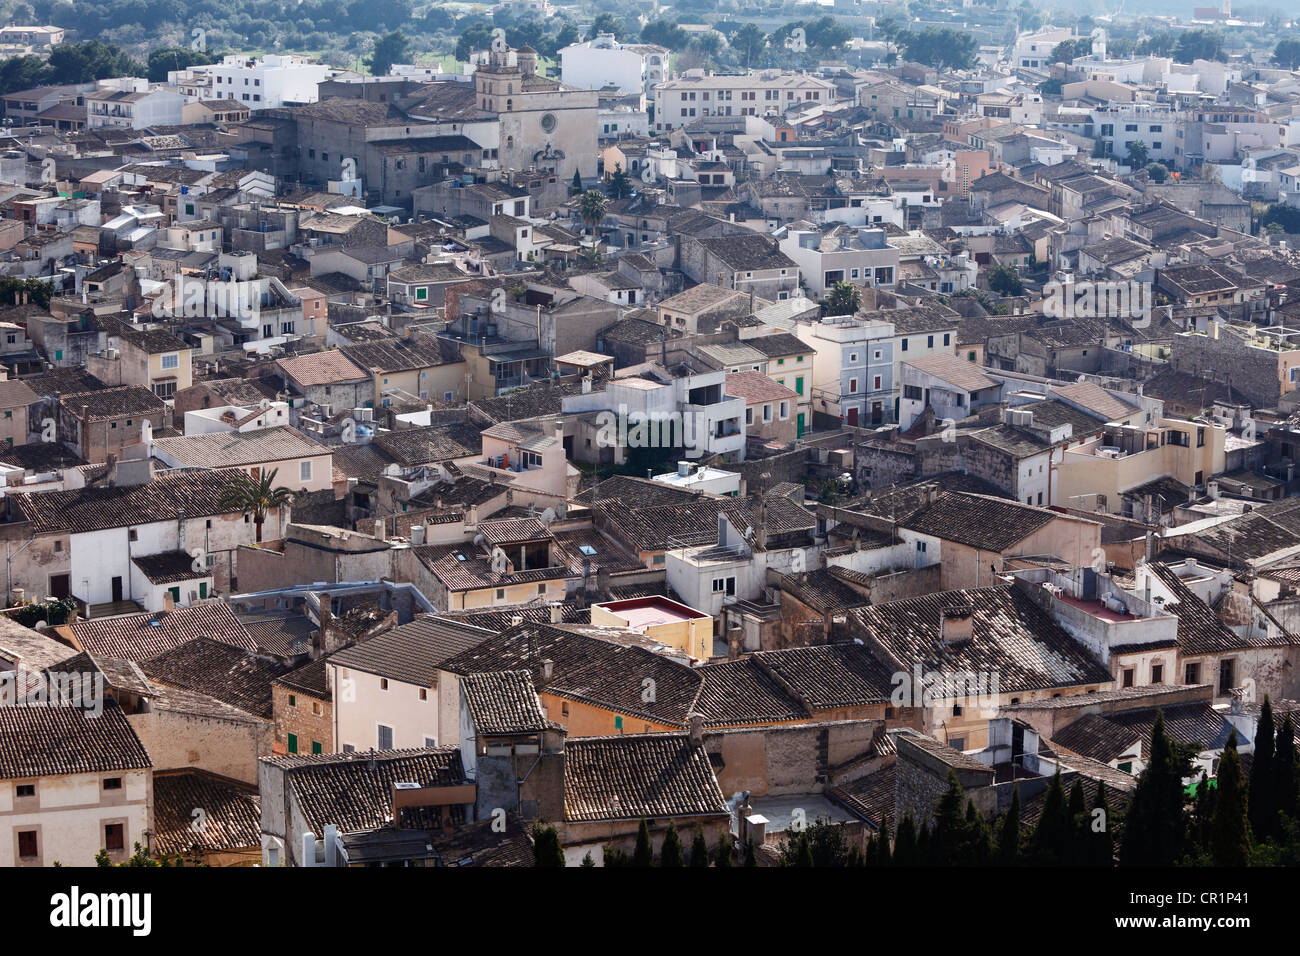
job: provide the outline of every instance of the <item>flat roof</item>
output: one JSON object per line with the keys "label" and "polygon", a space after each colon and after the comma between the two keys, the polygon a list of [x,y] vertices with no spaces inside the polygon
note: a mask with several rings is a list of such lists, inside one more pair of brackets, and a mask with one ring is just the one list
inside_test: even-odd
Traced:
{"label": "flat roof", "polygon": [[708,619],[709,615],[662,596],[655,595],[646,597],[618,601],[604,602],[596,605],[624,619],[630,628],[644,632],[648,627],[688,620]]}

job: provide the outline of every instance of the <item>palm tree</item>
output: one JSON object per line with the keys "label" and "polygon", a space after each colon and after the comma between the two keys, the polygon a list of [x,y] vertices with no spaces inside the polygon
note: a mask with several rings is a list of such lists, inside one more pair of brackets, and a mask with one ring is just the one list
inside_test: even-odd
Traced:
{"label": "palm tree", "polygon": [[289,488],[274,485],[278,469],[264,472],[255,478],[240,471],[223,489],[219,503],[222,508],[252,513],[256,531],[256,542],[262,542],[262,530],[268,511],[292,504],[294,494]]}
{"label": "palm tree", "polygon": [[583,221],[594,234],[595,227],[602,221],[606,214],[607,208],[606,198],[602,193],[596,190],[590,190],[583,195],[580,201],[580,215]]}

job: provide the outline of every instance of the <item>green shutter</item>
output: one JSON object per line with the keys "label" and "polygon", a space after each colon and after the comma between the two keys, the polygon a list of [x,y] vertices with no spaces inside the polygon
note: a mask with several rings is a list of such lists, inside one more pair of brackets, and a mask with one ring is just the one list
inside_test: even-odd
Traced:
{"label": "green shutter", "polygon": [[173,602],[178,604],[180,601],[180,590],[179,586],[168,589],[173,598]]}
{"label": "green shutter", "polygon": [[615,728],[619,730],[623,730],[623,720],[622,716],[615,716]]}
{"label": "green shutter", "polygon": [[291,754],[298,754],[298,740],[297,735],[292,733],[288,735],[288,752]]}
{"label": "green shutter", "polygon": [[321,743],[317,741],[312,741],[311,748],[311,754],[320,754],[323,752]]}
{"label": "green shutter", "polygon": [[199,593],[200,599],[206,599],[208,595],[207,594],[207,582],[200,582],[199,589]]}
{"label": "green shutter", "polygon": [[804,395],[804,378],[801,376],[795,379],[795,390],[798,395]]}

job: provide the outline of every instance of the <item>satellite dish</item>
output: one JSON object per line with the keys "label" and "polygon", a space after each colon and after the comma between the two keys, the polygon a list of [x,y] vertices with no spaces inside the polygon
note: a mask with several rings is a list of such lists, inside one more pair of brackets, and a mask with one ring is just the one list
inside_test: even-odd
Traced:
{"label": "satellite dish", "polygon": [[553,508],[548,507],[540,514],[540,520],[545,526],[549,526],[556,518],[556,513]]}

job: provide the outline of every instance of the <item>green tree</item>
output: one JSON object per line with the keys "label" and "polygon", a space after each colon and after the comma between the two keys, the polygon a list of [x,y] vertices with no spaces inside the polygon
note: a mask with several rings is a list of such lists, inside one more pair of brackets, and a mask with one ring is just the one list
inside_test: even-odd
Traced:
{"label": "green tree", "polygon": [[612,34],[618,42],[623,42],[627,37],[626,32],[621,22],[611,13],[604,12],[597,15],[588,34],[588,39],[594,39],[601,34]]}
{"label": "green tree", "polygon": [[689,42],[689,36],[685,30],[681,29],[675,21],[659,19],[647,23],[641,30],[640,38],[643,43],[659,45],[668,49],[679,51],[685,48]]}
{"label": "green tree", "polygon": [[900,40],[907,59],[940,69],[972,69],[977,61],[978,45],[974,35],[948,27],[936,27],[932,26],[918,32],[908,34]]}
{"label": "green tree", "polygon": [[147,61],[147,77],[151,83],[166,83],[169,71],[180,71],[196,65],[205,65],[217,62],[220,58],[219,54],[196,50],[186,47],[170,47],[153,50],[149,53]]}
{"label": "green tree", "polygon": [[454,55],[458,61],[468,61],[473,52],[489,49],[492,41],[492,28],[488,23],[480,21],[465,28],[458,37]]}
{"label": "green tree", "polygon": [[641,819],[639,826],[636,841],[630,864],[630,866],[646,868],[653,866],[653,853],[647,820]]}
{"label": "green tree", "polygon": [[255,478],[241,472],[236,474],[222,489],[219,504],[221,508],[238,510],[252,515],[255,527],[256,541],[261,543],[264,523],[269,512],[291,504],[295,494],[287,487],[274,485],[278,469],[262,472]]}
{"label": "green tree", "polygon": [[1292,715],[1287,713],[1280,728],[1276,741],[1274,763],[1275,782],[1273,800],[1280,813],[1294,820],[1296,816],[1297,792],[1295,736]]}
{"label": "green tree", "polygon": [[743,867],[748,868],[757,868],[756,852],[755,845],[752,839],[746,843],[744,856]]}
{"label": "green tree", "polygon": [[614,172],[611,177],[610,186],[612,192],[615,199],[620,199],[627,198],[632,193],[632,187],[630,179],[620,164],[616,164]]}
{"label": "green tree", "polygon": [[1148,148],[1144,142],[1140,140],[1135,140],[1128,143],[1126,155],[1127,163],[1134,170],[1143,168],[1149,163],[1149,152]]}
{"label": "green tree", "polygon": [[693,868],[709,868],[709,850],[703,828],[697,824],[694,831],[692,842],[689,865]]}
{"label": "green tree", "polygon": [[667,868],[681,868],[685,866],[685,862],[682,844],[674,824],[670,823],[661,846],[660,866]]}
{"label": "green tree", "polygon": [[575,196],[581,194],[584,188],[579,170],[575,168],[574,175],[571,184],[571,195]]}
{"label": "green tree", "polygon": [[1280,833],[1278,823],[1278,809],[1275,805],[1276,770],[1274,765],[1275,747],[1275,726],[1270,697],[1266,695],[1259,718],[1249,782],[1249,797],[1248,802],[1251,827],[1257,838],[1266,839]]}
{"label": "green tree", "polygon": [[899,866],[913,866],[918,864],[918,858],[917,831],[914,817],[909,809],[904,816],[898,827],[898,833],[894,841],[892,857],[892,864]]}
{"label": "green tree", "polygon": [[1018,296],[1024,294],[1024,284],[1015,268],[1006,264],[999,264],[991,267],[988,271],[988,285],[991,290],[1003,296]]}
{"label": "green tree", "polygon": [[597,190],[590,190],[581,197],[579,208],[579,213],[582,220],[587,226],[590,232],[594,234],[596,228],[605,217],[607,210],[607,202],[605,196]]}
{"label": "green tree", "polygon": [[1234,729],[1230,735],[1220,759],[1214,817],[1211,825],[1210,842],[1211,857],[1215,866],[1246,866],[1251,856],[1251,837],[1248,819],[1246,786],[1237,749],[1237,737]]}
{"label": "green tree", "polygon": [[580,865],[583,868],[595,868],[595,864],[590,851],[588,851],[583,858]]}
{"label": "green tree", "polygon": [[891,861],[891,851],[888,818],[882,813],[879,833],[875,841],[876,849],[876,862],[881,865],[889,865]]}
{"label": "green tree", "polygon": [[1153,727],[1149,761],[1137,780],[1126,818],[1120,856],[1122,865],[1174,865],[1182,858],[1186,845],[1187,821],[1182,781],[1190,769],[1190,761],[1174,747],[1165,730],[1163,711],[1159,711]]}
{"label": "green tree", "polygon": [[1227,60],[1223,49],[1223,36],[1217,32],[1203,29],[1185,30],[1178,38],[1173,54],[1175,61],[1187,64],[1199,59],[1217,61]]}
{"label": "green tree", "polygon": [[1171,56],[1178,44],[1178,37],[1171,31],[1165,31],[1158,34],[1153,35],[1143,40],[1136,46],[1135,51],[1138,55],[1163,56]]}
{"label": "green tree", "polygon": [[1019,785],[1017,781],[1013,786],[1012,802],[1002,820],[999,834],[997,859],[1000,864],[1007,866],[1015,865],[1019,862],[1021,837],[1020,823],[1021,811],[1021,802]]}
{"label": "green tree", "polygon": [[393,30],[376,40],[372,53],[366,64],[372,75],[379,77],[388,75],[393,65],[406,62],[409,54],[409,39],[399,30]]}
{"label": "green tree", "polygon": [[963,862],[960,856],[966,836],[966,824],[963,813],[965,799],[963,790],[953,770],[949,769],[946,789],[940,798],[936,807],[932,850],[936,859],[945,861],[949,865]]}
{"label": "green tree", "polygon": [[741,66],[748,68],[757,64],[763,53],[766,46],[766,35],[755,23],[746,23],[730,37],[731,48],[739,60]]}
{"label": "green tree", "polygon": [[1030,841],[1031,860],[1035,865],[1058,866],[1069,862],[1072,825],[1059,765],[1050,782],[1045,795],[1040,818]]}
{"label": "green tree", "polygon": [[835,282],[829,291],[824,302],[826,314],[831,316],[854,315],[858,310],[861,300],[860,290],[851,283],[846,281]]}
{"label": "green tree", "polygon": [[1169,178],[1169,170],[1163,163],[1154,162],[1147,165],[1146,170],[1152,181],[1158,184],[1163,183]]}
{"label": "green tree", "polygon": [[797,834],[792,845],[783,844],[781,848],[781,865],[785,866],[810,868],[815,865],[809,838],[806,830],[801,830]]}
{"label": "green tree", "polygon": [[719,839],[715,853],[715,864],[717,868],[729,868],[733,867],[734,861],[734,840],[729,833],[724,833]]}
{"label": "green tree", "polygon": [[1287,70],[1295,70],[1300,67],[1300,39],[1294,38],[1288,38],[1279,41],[1275,47],[1272,59],[1275,64]]}
{"label": "green tree", "polygon": [[540,824],[535,824],[532,830],[534,862],[535,867],[564,867],[566,863],[559,837],[556,828],[552,826],[543,828]]}

